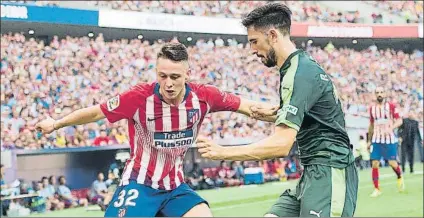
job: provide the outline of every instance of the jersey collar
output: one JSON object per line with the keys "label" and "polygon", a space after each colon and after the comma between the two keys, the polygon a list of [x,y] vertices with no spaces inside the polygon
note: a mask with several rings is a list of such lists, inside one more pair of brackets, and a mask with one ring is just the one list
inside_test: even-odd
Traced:
{"label": "jersey collar", "polygon": [[289,55],[288,58],[287,58],[282,66],[279,71],[280,71],[280,74],[284,75],[286,71],[290,66],[290,62],[293,57],[302,52],[304,51],[301,49],[299,49]]}
{"label": "jersey collar", "polygon": [[[163,97],[160,93],[159,88],[160,90],[160,86],[158,82],[157,84],[156,82],[154,90],[154,94],[158,96],[162,102],[163,101],[164,101]],[[185,87],[186,91],[185,95],[183,99],[183,103],[186,100],[191,90],[191,89],[188,84],[189,83],[185,83]]]}

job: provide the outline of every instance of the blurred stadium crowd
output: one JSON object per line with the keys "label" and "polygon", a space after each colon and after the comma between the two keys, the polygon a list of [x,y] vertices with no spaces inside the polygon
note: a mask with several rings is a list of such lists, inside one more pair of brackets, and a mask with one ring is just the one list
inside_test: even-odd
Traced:
{"label": "blurred stadium crowd", "polygon": [[[43,213],[47,211],[54,211],[81,206],[98,205],[101,210],[105,210],[107,204],[108,205],[119,183],[119,176],[115,169],[114,163],[110,167],[106,178],[104,172],[98,172],[96,179],[92,182],[91,187],[80,189],[71,189],[68,184],[65,176],[45,176],[38,180],[33,181],[17,180],[7,185],[4,181],[5,172],[2,164],[1,169],[1,196],[12,196],[11,199],[2,200],[2,209],[1,214],[11,216],[23,216],[33,213]],[[252,184],[262,184],[267,182],[280,181],[284,181],[301,178],[302,169],[296,156],[293,154],[288,158],[282,158],[270,160],[258,161],[233,161],[231,162],[221,161],[219,167],[204,168],[200,168],[199,161],[193,164],[193,168],[189,171],[185,172],[185,180],[187,184],[195,190],[200,190]],[[19,196],[14,199],[13,196]]]}
{"label": "blurred stadium crowd", "polygon": [[[1,149],[32,149],[62,147],[99,146],[114,144],[122,144],[128,141],[126,134],[126,120],[111,125],[105,120],[83,126],[65,128],[46,136],[39,135],[33,128],[35,123],[47,115],[57,118],[62,117],[74,110],[100,103],[140,82],[152,82],[155,78],[155,54],[164,42],[160,40],[154,42],[124,39],[105,42],[101,34],[93,40],[87,37],[75,38],[69,36],[64,39],[54,38],[51,42],[47,43],[16,33],[1,35]],[[344,103],[345,113],[353,115],[368,116],[367,108],[374,99],[373,91],[377,85],[384,85],[388,92],[388,96],[399,105],[403,112],[409,111],[422,119],[423,91],[423,54],[420,50],[408,55],[402,51],[380,50],[375,45],[361,52],[346,48],[337,49],[329,43],[324,49],[305,45],[304,49],[308,51],[323,67],[330,74],[338,88]],[[220,88],[255,100],[276,102],[279,77],[276,69],[268,69],[261,64],[258,59],[249,53],[249,45],[238,43],[234,40],[225,46],[223,39],[199,40],[195,46],[188,47],[191,59],[192,81],[214,85]],[[227,139],[241,137],[260,138],[272,132],[272,124],[258,121],[233,113],[215,113],[204,121],[202,135],[217,139]]]}
{"label": "blurred stadium crowd", "polygon": [[[210,16],[230,18],[241,18],[253,8],[266,4],[269,1],[176,1],[87,1],[86,4],[97,7],[124,10],[158,13],[165,13],[189,15],[204,16]],[[363,23],[363,15],[358,11],[349,12],[347,11],[335,11],[313,1],[281,1],[290,6],[293,13],[292,17],[293,21],[302,22],[328,22],[351,23]],[[408,23],[423,23],[423,1],[383,1],[363,1],[368,4],[393,14],[401,16]],[[61,1],[41,1],[25,0],[21,1],[3,1],[17,3],[34,4],[40,6],[58,6]],[[383,23],[383,17],[381,13],[376,12],[371,15],[374,23]]]}

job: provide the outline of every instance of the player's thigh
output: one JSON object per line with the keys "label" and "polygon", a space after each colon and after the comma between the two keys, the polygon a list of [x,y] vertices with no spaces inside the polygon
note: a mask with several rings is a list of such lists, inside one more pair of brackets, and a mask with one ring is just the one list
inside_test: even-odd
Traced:
{"label": "player's thigh", "polygon": [[384,149],[384,153],[383,155],[384,159],[388,160],[389,161],[397,161],[397,155],[398,145],[397,143],[393,143],[391,144],[387,144],[385,145],[383,151]]}
{"label": "player's thigh", "polygon": [[198,204],[192,208],[183,215],[183,217],[213,217],[212,213],[209,207],[206,203],[201,203],[199,204]]}
{"label": "player's thigh", "polygon": [[299,217],[300,213],[300,203],[296,196],[296,193],[292,190],[289,189],[284,192],[283,193],[271,207],[265,214],[265,217]]}
{"label": "player's thigh", "polygon": [[332,178],[332,172],[331,167],[315,165],[309,165],[305,167],[303,174],[303,179],[302,184],[300,190],[300,196],[301,200],[300,207],[300,217],[330,217],[331,212],[332,196],[333,191]]}
{"label": "player's thigh", "polygon": [[381,153],[383,152],[382,149],[383,149],[382,144],[378,143],[372,143],[372,150],[370,155],[370,159],[373,160],[377,160],[379,161],[381,159],[383,154]]}
{"label": "player's thigh", "polygon": [[190,188],[187,184],[184,183],[171,192],[166,203],[160,210],[158,214],[163,216],[170,217],[181,217],[185,215],[190,216],[194,215],[198,217],[208,216],[212,216],[207,201],[198,195],[194,190]]}
{"label": "player's thigh", "polygon": [[342,217],[353,217],[356,210],[357,197],[359,180],[357,168],[352,164],[345,169],[346,179],[346,193],[344,206],[342,214]]}
{"label": "player's thigh", "polygon": [[146,216],[151,217],[155,216],[159,209],[162,203],[166,200],[167,192],[153,189],[153,188],[138,184],[134,181],[132,181],[127,185],[118,187],[114,195],[107,208],[105,213],[105,217],[142,217]]}
{"label": "player's thigh", "polygon": [[357,170],[353,163],[348,166],[349,167],[339,169],[327,166],[315,165],[305,166],[303,182],[300,192],[301,203],[300,208],[300,217],[330,217],[353,216],[356,206],[358,179]]}

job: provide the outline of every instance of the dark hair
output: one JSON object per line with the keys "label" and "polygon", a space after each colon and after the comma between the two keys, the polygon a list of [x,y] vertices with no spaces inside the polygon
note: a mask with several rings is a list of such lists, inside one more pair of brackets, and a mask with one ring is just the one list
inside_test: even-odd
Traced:
{"label": "dark hair", "polygon": [[62,178],[66,178],[64,176],[62,176],[64,175],[58,177],[58,182],[60,185]]}
{"label": "dark hair", "polygon": [[179,43],[166,43],[161,49],[159,53],[157,55],[157,59],[162,58],[170,60],[175,62],[188,61],[188,54],[187,49],[183,44]]}
{"label": "dark hair", "polygon": [[51,175],[48,180],[49,180],[50,185],[51,184],[53,180],[53,178],[56,176],[52,175]]}
{"label": "dark hair", "polygon": [[274,27],[275,28],[285,35],[290,35],[291,20],[291,16],[292,12],[286,5],[279,3],[269,3],[255,9],[248,14],[243,18],[242,23],[247,29],[252,26],[256,29],[257,28],[261,29]]}
{"label": "dark hair", "polygon": [[360,137],[360,140],[362,140],[364,139],[364,136],[360,135],[359,139]]}
{"label": "dark hair", "polygon": [[47,180],[49,179],[45,176],[44,175],[41,179],[41,182],[45,180],[46,178]]}

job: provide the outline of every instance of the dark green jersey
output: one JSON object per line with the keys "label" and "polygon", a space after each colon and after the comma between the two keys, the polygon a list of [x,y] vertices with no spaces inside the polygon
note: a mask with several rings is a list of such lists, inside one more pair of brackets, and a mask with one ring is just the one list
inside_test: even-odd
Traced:
{"label": "dark green jersey", "polygon": [[298,131],[297,138],[300,159],[302,164],[307,165],[314,164],[325,165],[339,168],[343,168],[354,161],[353,155],[350,148],[350,142],[345,127],[344,115],[337,91],[329,77],[314,59],[303,50],[298,50],[289,56],[283,65],[280,70],[280,79],[281,83],[280,92],[280,108],[277,114],[276,125],[284,124]]}

